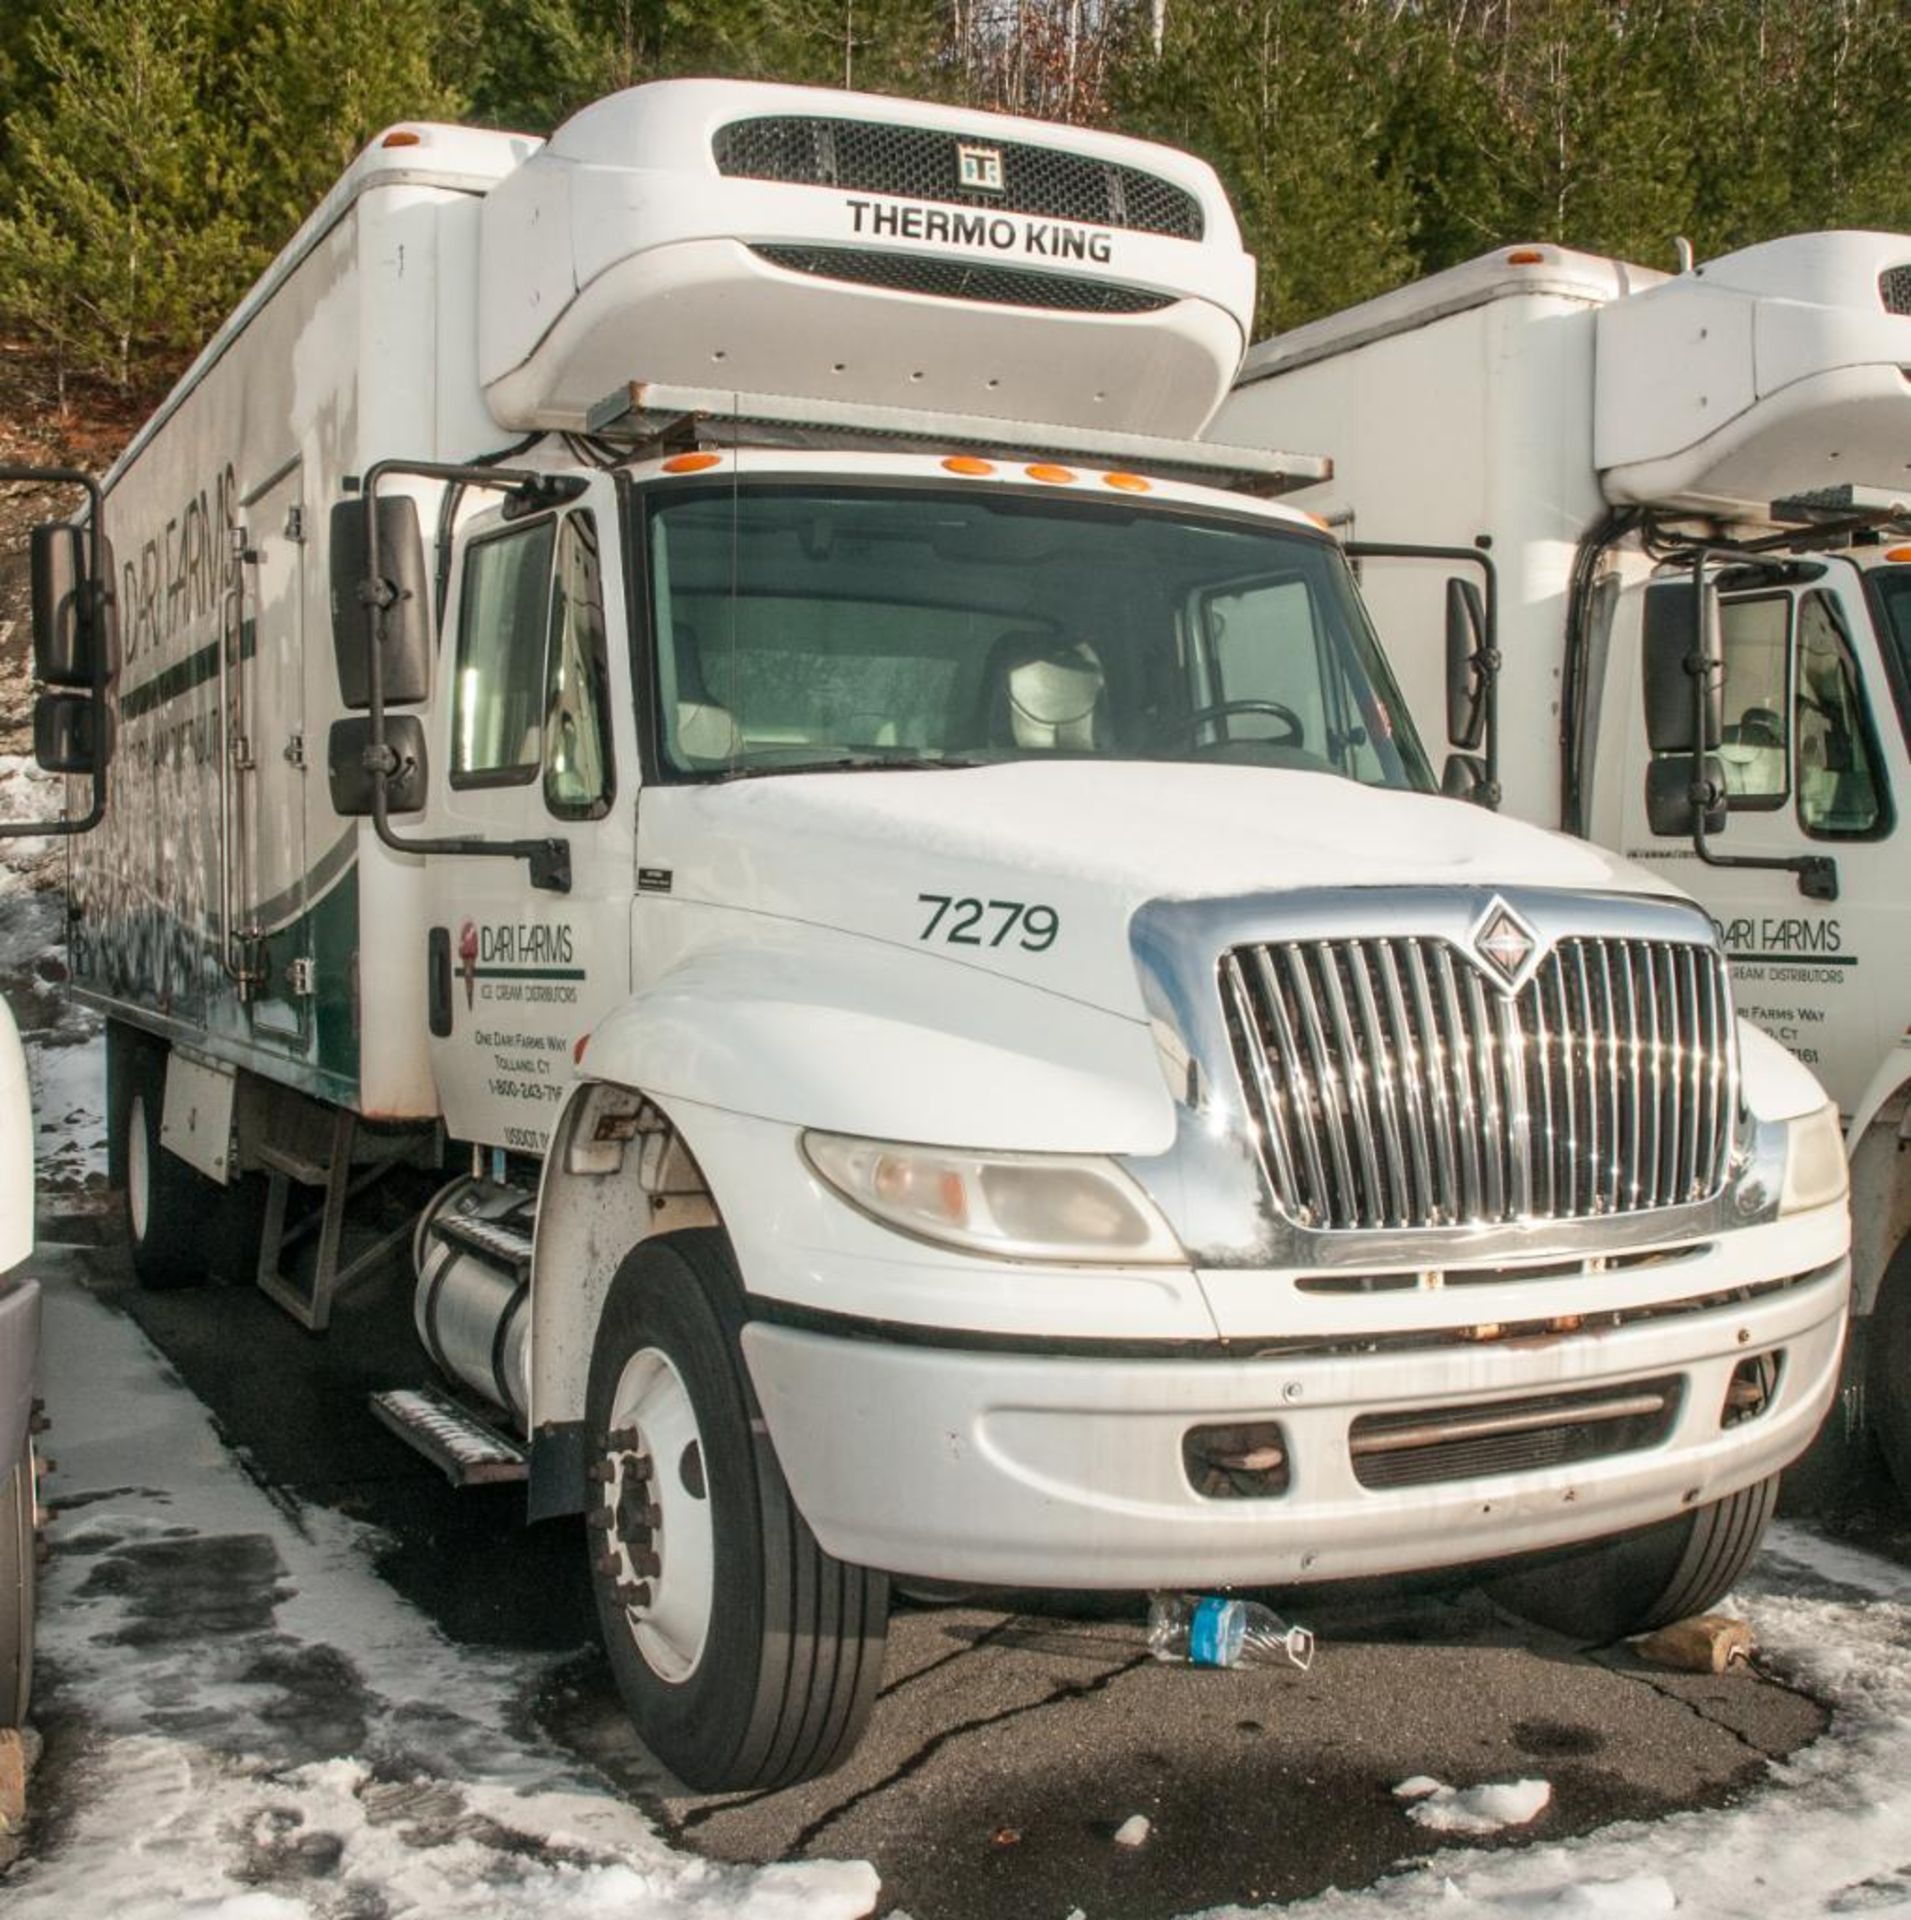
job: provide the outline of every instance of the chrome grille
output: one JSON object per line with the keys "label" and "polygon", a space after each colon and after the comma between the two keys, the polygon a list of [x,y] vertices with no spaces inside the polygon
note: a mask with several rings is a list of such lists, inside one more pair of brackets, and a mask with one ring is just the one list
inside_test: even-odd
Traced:
{"label": "chrome grille", "polygon": [[788,271],[940,297],[1046,309],[1126,314],[1156,311],[1173,303],[1175,296],[1101,282],[951,258],[902,255],[847,249],[762,244],[751,248],[758,256]]}
{"label": "chrome grille", "polygon": [[1879,291],[1882,304],[1889,313],[1900,315],[1911,315],[1911,263],[1888,268],[1879,275]]}
{"label": "chrome grille", "polygon": [[1707,1199],[1722,1187],[1737,1095],[1729,992],[1722,956],[1702,943],[1578,936],[1557,941],[1514,996],[1501,991],[1465,953],[1441,938],[1372,937],[1256,945],[1230,950],[1220,966],[1231,1036],[1266,1170],[1280,1208],[1299,1225],[1328,1230],[1405,1228],[1633,1213]]}
{"label": "chrome grille", "polygon": [[[1146,171],[1047,147],[921,128],[809,116],[774,116],[730,122],[715,133],[712,152],[720,175],[777,182],[818,185],[1049,217],[1195,240],[1203,238],[1204,218],[1198,198],[1176,184]],[[1004,187],[999,193],[960,186],[958,147],[981,144],[1000,154]]]}

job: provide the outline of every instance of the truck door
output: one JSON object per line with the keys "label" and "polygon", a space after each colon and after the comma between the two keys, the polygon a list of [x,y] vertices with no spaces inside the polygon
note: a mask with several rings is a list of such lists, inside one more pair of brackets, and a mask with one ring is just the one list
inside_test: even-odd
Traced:
{"label": "truck door", "polygon": [[1607,725],[1626,728],[1632,745],[1622,789],[1624,849],[1671,873],[1704,903],[1720,927],[1732,964],[1739,1009],[1810,1065],[1848,1113],[1906,1022],[1903,955],[1911,935],[1911,888],[1907,888],[1905,808],[1911,777],[1873,626],[1854,570],[1839,562],[1819,579],[1732,593],[1721,607],[1726,680],[1720,754],[1729,798],[1728,826],[1713,838],[1714,851],[1734,855],[1826,855],[1837,864],[1838,899],[1807,899],[1791,871],[1702,865],[1681,839],[1651,833],[1644,805],[1646,751],[1637,685],[1619,711],[1608,706]]}
{"label": "truck door", "polygon": [[231,731],[228,794],[230,961],[243,977],[245,1011],[255,1038],[302,1050],[309,1036],[312,952],[307,911],[303,670],[304,512],[301,465],[295,458],[240,501],[244,538],[239,575],[237,657],[228,686]]}
{"label": "truck door", "polygon": [[573,1069],[576,1050],[595,1020],[629,991],[628,919],[634,856],[632,798],[619,799],[619,771],[634,794],[636,759],[628,693],[628,650],[610,639],[625,628],[615,557],[615,503],[607,482],[564,511],[513,520],[486,513],[463,540],[435,678],[429,832],[498,839],[559,838],[569,843],[570,891],[534,889],[526,861],[504,857],[429,855],[428,1014],[434,1072],[452,1136],[512,1150],[541,1151]]}

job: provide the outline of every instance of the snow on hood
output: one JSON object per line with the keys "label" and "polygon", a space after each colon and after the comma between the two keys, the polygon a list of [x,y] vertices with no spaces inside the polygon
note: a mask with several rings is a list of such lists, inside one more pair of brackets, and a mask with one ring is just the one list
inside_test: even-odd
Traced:
{"label": "snow on hood", "polygon": [[[768,938],[768,925],[854,934],[933,959],[984,970],[1133,1019],[1146,1018],[1129,941],[1132,917],[1149,901],[1256,896],[1277,909],[1279,895],[1328,889],[1539,887],[1666,895],[1665,882],[1596,848],[1434,796],[1372,789],[1333,775],[1241,766],[1073,761],[958,769],[797,774],[647,791],[639,815],[640,861],[648,873],[668,876],[669,912],[647,895],[639,910],[638,971],[663,972],[700,948]],[[743,910],[702,916],[680,910],[700,905]]]}
{"label": "snow on hood", "polygon": [[1368,787],[1334,775],[1231,765],[1025,761],[946,772],[797,776],[742,782],[716,790],[715,804],[756,826],[767,815],[780,835],[834,845],[852,859],[858,842],[886,851],[902,841],[923,856],[983,862],[1114,886],[1138,901],[1314,888],[1428,884],[1566,887],[1661,894],[1673,891],[1660,878],[1583,841],[1548,833],[1459,801]]}

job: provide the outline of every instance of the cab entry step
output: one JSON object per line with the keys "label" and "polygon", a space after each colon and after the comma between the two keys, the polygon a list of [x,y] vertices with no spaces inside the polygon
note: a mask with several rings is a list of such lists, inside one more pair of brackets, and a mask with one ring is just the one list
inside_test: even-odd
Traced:
{"label": "cab entry step", "polygon": [[528,1458],[523,1446],[438,1390],[425,1388],[385,1390],[370,1397],[371,1410],[383,1424],[443,1471],[455,1487],[501,1482],[522,1481],[528,1478]]}

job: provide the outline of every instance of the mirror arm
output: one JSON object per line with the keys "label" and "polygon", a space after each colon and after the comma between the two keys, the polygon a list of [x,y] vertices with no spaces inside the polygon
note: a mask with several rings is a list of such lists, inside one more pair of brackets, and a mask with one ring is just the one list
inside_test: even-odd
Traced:
{"label": "mirror arm", "polygon": [[390,825],[387,781],[398,769],[398,757],[386,741],[383,689],[382,617],[396,599],[396,590],[380,568],[377,487],[385,477],[400,474],[498,491],[518,490],[535,504],[559,504],[582,493],[584,483],[570,477],[517,468],[387,460],[375,463],[362,478],[367,526],[367,577],[358,593],[366,610],[367,678],[369,735],[363,763],[372,778],[372,821],[379,841],[398,853],[521,858],[529,864],[531,884],[535,889],[568,893],[572,884],[569,842],[561,838],[497,840],[468,836],[415,837],[401,835]]}
{"label": "mirror arm", "polygon": [[1715,851],[1706,827],[1707,812],[1725,804],[1726,797],[1705,774],[1711,744],[1706,738],[1709,713],[1709,685],[1715,672],[1723,679],[1723,661],[1713,662],[1708,645],[1706,566],[1710,558],[1740,559],[1735,550],[1699,544],[1693,548],[1695,650],[1685,661],[1694,688],[1694,775],[1690,791],[1694,809],[1692,835],[1694,850],[1701,861],[1711,867],[1793,872],[1799,891],[1805,898],[1829,902],[1839,899],[1839,878],[1836,860],[1826,855],[1732,855]]}
{"label": "mirror arm", "polygon": [[92,831],[104,817],[107,801],[107,662],[106,609],[111,594],[103,574],[103,492],[95,476],[75,468],[0,465],[0,481],[74,485],[83,489],[88,497],[89,617],[95,637],[92,682],[89,695],[95,753],[89,810],[82,816],[42,822],[11,822],[0,824],[0,838],[78,836]]}
{"label": "mirror arm", "polygon": [[1503,658],[1498,645],[1499,596],[1497,570],[1483,538],[1475,546],[1458,547],[1370,541],[1345,542],[1342,549],[1349,559],[1381,558],[1441,561],[1477,567],[1484,577],[1484,619],[1480,642],[1472,656],[1472,665],[1480,676],[1484,724],[1485,778],[1472,797],[1476,803],[1497,811],[1504,795],[1500,777],[1500,733],[1498,721],[1498,677]]}

